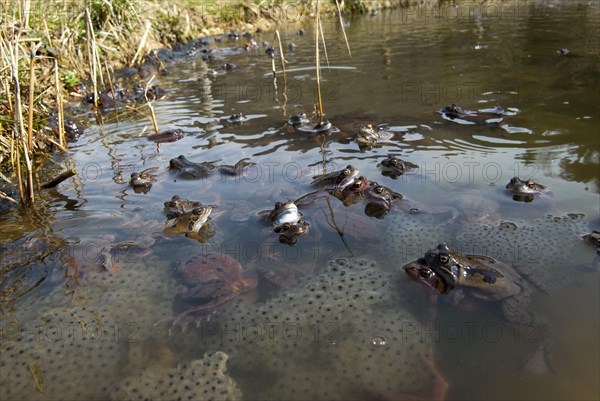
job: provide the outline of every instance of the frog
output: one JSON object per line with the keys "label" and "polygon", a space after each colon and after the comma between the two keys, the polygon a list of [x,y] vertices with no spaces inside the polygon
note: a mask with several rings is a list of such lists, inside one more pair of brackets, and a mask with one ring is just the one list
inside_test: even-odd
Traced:
{"label": "frog", "polygon": [[358,132],[355,139],[360,148],[367,148],[371,147],[377,143],[379,136],[371,124],[367,124],[369,125],[364,125],[359,127]]}
{"label": "frog", "polygon": [[309,119],[307,117],[305,113],[301,113],[297,114],[295,113],[291,115],[287,121],[287,124],[293,126],[298,126],[303,124],[307,124],[309,123]]}
{"label": "frog", "polygon": [[250,158],[243,158],[238,161],[235,165],[221,165],[219,168],[220,173],[227,176],[245,176],[248,172],[251,167],[256,165],[256,163],[248,161]]}
{"label": "frog", "polygon": [[186,135],[182,129],[169,129],[153,134],[147,136],[147,139],[156,143],[163,143],[174,142],[181,139]]}
{"label": "frog", "polygon": [[284,203],[280,202],[276,202],[273,209],[269,211],[262,211],[258,214],[264,214],[268,213],[268,223],[273,227],[279,226],[286,223],[290,223],[292,224],[297,223],[300,219],[302,215],[299,210],[294,200],[289,200]]}
{"label": "frog", "polygon": [[513,200],[518,201],[526,202],[528,203],[533,201],[536,194],[546,197],[550,192],[547,187],[534,181],[531,179],[526,180],[522,180],[518,177],[514,176],[505,187],[512,192],[513,196]]}
{"label": "frog", "polygon": [[203,206],[202,202],[197,201],[193,201],[183,198],[178,195],[174,195],[169,201],[164,202],[164,210],[166,215],[168,219],[172,219],[177,217],[184,213],[189,212],[196,208]]}
{"label": "frog", "polygon": [[393,201],[397,199],[403,199],[403,195],[394,191],[389,188],[372,181],[369,186],[365,191],[366,198],[368,203],[384,208],[391,209]]}
{"label": "frog", "polygon": [[135,193],[145,193],[149,192],[153,184],[156,182],[157,178],[156,174],[154,174],[158,169],[158,167],[151,167],[139,172],[135,172],[131,174],[129,183],[133,188]]}
{"label": "frog", "polygon": [[479,111],[463,109],[463,108],[455,104],[451,104],[438,111],[442,116],[445,119],[464,125],[472,125],[477,124],[481,125],[492,124],[498,124],[504,120],[502,116],[506,114],[502,108],[498,107],[491,109],[483,110]]}
{"label": "frog", "polygon": [[179,155],[178,157],[170,160],[169,165],[170,169],[176,172],[177,176],[184,179],[202,179],[211,175],[215,167],[214,162],[195,163],[190,161],[183,155]]}
{"label": "frog", "polygon": [[176,217],[167,221],[163,230],[164,233],[169,235],[184,234],[188,237],[198,240],[200,242],[204,242],[214,235],[214,230],[210,224],[208,224],[209,217],[213,209],[213,205],[203,206],[197,207],[188,212],[183,213]]}
{"label": "frog", "polygon": [[248,119],[241,113],[235,113],[226,119],[226,122],[230,124],[234,124],[238,125],[243,123]]}
{"label": "frog", "polygon": [[364,176],[359,176],[361,177],[355,178],[353,182],[342,189],[335,189],[331,191],[331,194],[340,200],[345,206],[349,206],[355,204],[359,202],[365,198],[364,192],[370,187],[371,182]]}
{"label": "frog", "polygon": [[221,307],[243,293],[255,288],[258,283],[258,272],[254,269],[243,269],[240,263],[235,259],[225,254],[209,252],[209,253],[195,255],[186,260],[177,267],[177,273],[186,290],[177,296],[186,305],[190,307],[177,315],[172,322],[172,326],[180,325],[184,331],[189,323],[193,322],[200,323],[203,319],[207,319]]}
{"label": "frog", "polygon": [[516,270],[507,264],[487,256],[481,255],[465,255],[442,242],[419,258],[404,265],[402,269],[408,276],[429,286],[437,295],[449,295],[456,305],[469,298],[493,302],[500,302],[504,318],[510,323],[520,326],[537,328],[541,337],[538,347],[526,364],[528,368],[546,373],[552,370],[546,353],[548,345],[548,338],[543,335],[548,330],[540,319],[528,309],[531,292],[531,288],[522,276],[518,274]]}
{"label": "frog", "polygon": [[279,234],[279,242],[289,245],[296,245],[298,237],[304,236],[308,234],[310,225],[307,221],[301,219],[294,223],[287,222],[277,226],[273,227],[273,231]]}
{"label": "frog", "polygon": [[382,171],[382,175],[395,179],[407,172],[411,171],[420,167],[416,164],[400,159],[395,156],[390,154],[387,158],[381,161],[377,166],[381,168]]}
{"label": "frog", "polygon": [[344,169],[336,171],[329,173],[312,176],[313,180],[311,184],[316,186],[329,188],[330,189],[343,189],[347,186],[354,182],[354,179],[359,175],[359,170],[351,165],[347,165]]}

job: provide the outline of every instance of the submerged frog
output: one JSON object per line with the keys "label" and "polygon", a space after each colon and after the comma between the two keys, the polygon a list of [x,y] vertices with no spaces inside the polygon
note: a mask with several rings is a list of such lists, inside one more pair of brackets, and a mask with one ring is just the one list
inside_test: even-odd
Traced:
{"label": "submerged frog", "polygon": [[139,172],[135,172],[131,174],[129,183],[133,188],[136,193],[145,193],[149,192],[153,184],[156,182],[157,178],[156,174],[153,174],[157,171],[158,167],[152,167]]}
{"label": "submerged frog", "polygon": [[351,184],[358,175],[359,171],[358,169],[351,165],[347,165],[344,169],[330,173],[313,176],[313,180],[311,184],[316,186],[329,188],[332,189],[343,189],[347,186]]}
{"label": "submerged frog", "polygon": [[506,186],[506,189],[510,190],[513,194],[513,199],[517,201],[532,202],[535,194],[544,195],[551,193],[547,188],[547,187],[532,180],[522,180],[517,177],[513,177]]}
{"label": "submerged frog", "polygon": [[378,165],[382,171],[382,175],[390,177],[393,179],[395,179],[407,172],[418,168],[418,165],[398,158],[393,155],[390,155],[385,159]]}
{"label": "submerged frog", "polygon": [[235,298],[242,293],[256,287],[258,282],[258,275],[255,269],[244,270],[238,261],[224,254],[218,253],[208,253],[194,256],[184,262],[177,268],[177,272],[187,289],[178,296],[188,304],[193,303],[191,307],[175,317],[172,325],[180,325],[184,331],[188,324],[194,321],[198,322],[216,312],[218,308]]}
{"label": "submerged frog", "polygon": [[179,155],[178,157],[170,160],[169,165],[170,169],[176,172],[179,178],[188,179],[200,179],[205,178],[212,174],[215,167],[214,162],[195,163],[190,161],[183,155]]}
{"label": "submerged frog", "polygon": [[202,202],[197,201],[193,201],[186,199],[182,198],[178,195],[174,195],[169,201],[164,202],[164,210],[167,216],[167,218],[172,219],[177,217],[184,213],[189,212],[196,208],[203,206]]}
{"label": "submerged frog", "polygon": [[[452,294],[456,303],[468,297],[489,301],[497,301],[501,302],[504,317],[511,323],[535,327],[542,332],[545,328],[528,309],[531,290],[523,278],[507,264],[483,255],[465,255],[453,249],[444,243],[439,243],[437,247],[426,252],[424,256],[403,266],[403,270],[411,277],[429,286],[438,294]],[[529,368],[541,371],[546,371],[550,370],[548,361],[545,354],[546,342],[541,341],[539,346],[530,362]]]}

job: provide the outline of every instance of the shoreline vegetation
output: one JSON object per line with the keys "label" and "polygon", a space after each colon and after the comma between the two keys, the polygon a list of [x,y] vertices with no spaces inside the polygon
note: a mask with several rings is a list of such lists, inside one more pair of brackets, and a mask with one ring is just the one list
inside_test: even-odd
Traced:
{"label": "shoreline vegetation", "polygon": [[95,93],[109,84],[113,73],[123,68],[133,68],[142,64],[159,48],[169,48],[203,37],[223,34],[233,30],[253,33],[257,30],[275,30],[278,25],[300,23],[314,17],[317,1],[322,16],[336,16],[340,3],[344,13],[366,13],[388,8],[408,7],[412,5],[444,3],[444,0],[350,0],[344,1],[326,0],[177,0],[167,3],[160,0],[0,0],[1,25],[0,36],[0,202],[20,203],[24,206],[33,204],[38,190],[44,187],[37,176],[49,154],[54,151],[68,152],[68,132],[70,127],[65,125],[64,107],[72,98],[71,94],[84,84]]}

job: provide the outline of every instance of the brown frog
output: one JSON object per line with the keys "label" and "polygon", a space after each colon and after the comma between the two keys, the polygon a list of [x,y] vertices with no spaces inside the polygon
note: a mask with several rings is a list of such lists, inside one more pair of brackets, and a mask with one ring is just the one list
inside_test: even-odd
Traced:
{"label": "brown frog", "polygon": [[541,196],[549,195],[550,192],[547,187],[532,180],[522,180],[517,177],[513,177],[506,186],[506,189],[510,190],[513,194],[513,199],[517,201],[532,202],[534,198],[534,195],[538,194]]}
{"label": "brown frog", "polygon": [[407,172],[418,168],[418,165],[398,158],[393,155],[389,155],[386,159],[382,160],[380,164],[378,164],[382,171],[382,175],[395,179]]}
{"label": "brown frog", "polygon": [[214,235],[214,230],[210,224],[207,224],[210,215],[213,209],[213,206],[208,205],[197,207],[188,212],[185,212],[174,218],[167,221],[163,230],[164,233],[169,235],[184,234],[201,242],[204,242]]}
{"label": "brown frog", "polygon": [[181,139],[186,135],[182,129],[171,129],[152,134],[147,136],[147,139],[156,143],[163,143],[174,142]]}
{"label": "brown frog", "polygon": [[219,170],[223,175],[232,176],[243,176],[247,175],[250,168],[256,165],[256,163],[248,161],[250,158],[244,158],[240,160],[234,165],[220,165]]}
{"label": "brown frog", "polygon": [[203,319],[207,319],[221,307],[241,294],[256,287],[258,282],[258,275],[255,269],[244,270],[238,261],[227,255],[220,253],[208,253],[195,255],[178,266],[177,272],[187,289],[178,296],[190,307],[175,317],[172,325],[180,325],[183,331],[189,323],[194,322],[198,323]]}
{"label": "brown frog", "polygon": [[193,163],[183,155],[179,155],[178,157],[170,160],[169,164],[169,168],[175,172],[179,178],[188,179],[202,179],[207,177],[212,174],[215,167],[214,162]]}
{"label": "brown frog", "polygon": [[308,234],[310,225],[307,221],[303,220],[298,220],[297,222],[293,223],[286,222],[278,226],[273,227],[273,231],[279,234],[279,242],[284,243],[289,245],[293,245],[297,243],[297,238]]}
{"label": "brown frog", "polygon": [[359,170],[350,164],[343,169],[330,173],[313,176],[313,180],[311,184],[316,186],[334,189],[344,189],[346,186],[351,184],[358,175]]}
{"label": "brown frog", "polygon": [[370,186],[371,182],[364,176],[359,176],[361,177],[356,178],[353,182],[342,189],[335,189],[330,193],[341,201],[346,206],[348,206],[359,202],[365,197],[364,193]]}
{"label": "brown frog", "polygon": [[[486,301],[500,301],[504,317],[511,323],[528,327],[533,327],[542,334],[547,329],[528,309],[531,290],[523,278],[511,267],[504,263],[483,255],[465,255],[453,249],[444,243],[439,243],[437,247],[426,252],[424,256],[403,266],[403,270],[411,277],[429,286],[438,294],[452,294],[455,304],[469,297]],[[528,367],[534,370],[543,371],[551,370],[546,356],[547,338],[542,338],[539,347],[528,362]]]}
{"label": "brown frog", "polygon": [[172,219],[177,217],[184,213],[192,211],[195,208],[203,206],[202,202],[197,201],[193,201],[186,199],[182,198],[178,195],[174,195],[169,201],[164,202],[164,210],[166,214],[168,219]]}
{"label": "brown frog", "polygon": [[133,188],[135,193],[145,193],[149,192],[153,184],[156,182],[157,178],[156,174],[153,174],[157,171],[158,167],[152,167],[139,172],[135,172],[131,174],[129,183]]}

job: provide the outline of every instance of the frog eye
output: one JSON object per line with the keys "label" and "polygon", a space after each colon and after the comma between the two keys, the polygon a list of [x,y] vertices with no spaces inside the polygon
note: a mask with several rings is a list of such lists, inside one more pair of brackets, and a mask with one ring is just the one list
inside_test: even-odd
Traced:
{"label": "frog eye", "polygon": [[439,259],[440,263],[444,264],[448,263],[449,259],[449,256],[446,254],[441,254],[438,257],[438,261]]}
{"label": "frog eye", "polygon": [[428,279],[431,275],[432,274],[431,270],[427,269],[421,269],[419,272],[420,276],[425,279]]}
{"label": "frog eye", "polygon": [[285,230],[289,230],[291,228],[291,224],[289,223],[284,223],[282,229]]}
{"label": "frog eye", "polygon": [[378,194],[380,194],[384,192],[384,190],[382,186],[378,186],[374,188],[374,192]]}
{"label": "frog eye", "polygon": [[344,176],[346,176],[350,175],[350,171],[347,169],[343,169],[345,170],[342,170],[341,174]]}
{"label": "frog eye", "polygon": [[536,184],[535,183],[533,180],[528,180],[527,183],[528,186],[532,186]]}

